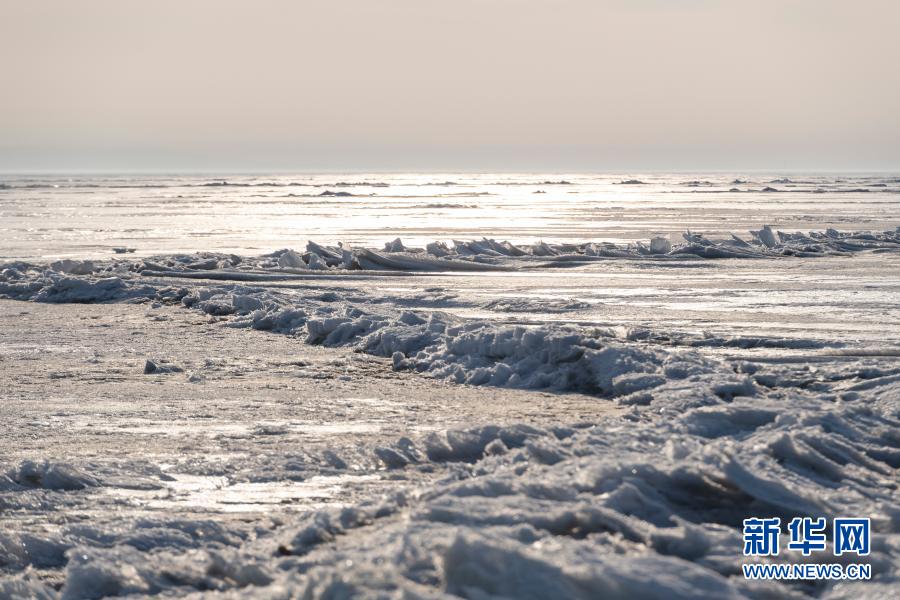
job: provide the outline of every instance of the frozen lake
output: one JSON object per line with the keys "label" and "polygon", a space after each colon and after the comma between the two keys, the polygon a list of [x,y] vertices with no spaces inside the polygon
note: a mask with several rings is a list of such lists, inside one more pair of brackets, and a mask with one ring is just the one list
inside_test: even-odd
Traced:
{"label": "frozen lake", "polygon": [[[256,255],[284,248],[304,248],[307,241],[377,248],[398,237],[409,247],[487,237],[523,245],[538,242],[645,242],[657,234],[678,242],[686,230],[722,238],[770,224],[783,231],[895,229],[900,223],[900,177],[888,174],[697,173],[693,174],[433,174],[327,174],[323,175],[0,177],[0,260],[99,259],[113,257],[113,247],[134,249],[133,256],[203,251]],[[414,281],[381,276],[368,281],[367,289],[408,294],[422,287],[442,287],[464,301],[437,307],[468,316],[516,322],[562,322],[725,334],[756,332],[762,335],[830,339],[875,350],[900,343],[900,315],[896,299],[900,272],[895,254],[810,261],[725,261],[678,265],[628,261],[610,261],[571,268],[529,270],[525,272],[436,275]],[[580,311],[540,312],[539,303],[556,298],[585,303]],[[490,301],[506,302],[517,299],[534,303],[527,311],[491,311],[478,308]]]}
{"label": "frozen lake", "polygon": [[[900,177],[885,175],[371,175],[212,177],[4,178],[0,190],[0,514],[0,597],[82,598],[112,595],[274,598],[299,589],[313,597],[330,593],[532,597],[886,597],[897,584],[900,443]],[[872,518],[874,582],[781,583],[763,586],[740,578],[742,518],[840,515]]]}
{"label": "frozen lake", "polygon": [[894,175],[712,174],[515,175],[501,174],[466,175],[437,173],[412,175],[352,174],[259,176],[103,177],[0,177],[0,260],[63,257],[87,258],[108,255],[114,247],[134,247],[139,255],[203,250],[254,254],[302,245],[308,240],[378,247],[397,236],[409,245],[422,245],[437,240],[496,238],[518,243],[544,241],[635,241],[658,235],[679,235],[687,229],[713,235],[742,232],[768,223],[787,231],[837,229],[892,229],[900,224],[900,178]]}

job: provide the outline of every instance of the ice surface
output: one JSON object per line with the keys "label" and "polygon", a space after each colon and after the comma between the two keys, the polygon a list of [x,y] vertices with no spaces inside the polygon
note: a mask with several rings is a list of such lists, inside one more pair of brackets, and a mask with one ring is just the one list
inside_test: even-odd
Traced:
{"label": "ice surface", "polygon": [[[7,264],[0,274],[0,296],[42,302],[73,302],[144,301],[177,302],[223,320],[226,325],[302,335],[308,343],[333,347],[348,346],[365,353],[392,358],[394,369],[407,369],[462,383],[585,393],[601,396],[638,396],[675,377],[705,376],[712,372],[707,360],[695,353],[664,353],[629,342],[653,340],[654,332],[628,331],[624,344],[609,332],[554,325],[502,326],[493,320],[463,319],[435,312],[424,314],[399,309],[388,299],[345,302],[339,293],[292,296],[267,288],[228,284],[176,288],[152,282],[152,275],[192,273],[210,279],[212,273],[221,273],[224,279],[263,274],[302,264],[306,270],[335,270],[335,277],[349,277],[345,251],[309,243],[305,259],[291,249],[256,258],[217,255],[160,257],[153,261],[112,261],[90,275],[74,276],[23,263]],[[736,239],[714,242],[692,232],[684,233],[685,244],[673,246],[668,254],[659,255],[660,246],[620,248],[609,245],[551,245],[541,242],[527,249],[486,239],[469,243],[456,242],[449,256],[425,258],[427,251],[410,251],[399,239],[388,244],[389,252],[381,254],[365,249],[353,249],[351,263],[359,267],[400,269],[453,270],[516,269],[518,260],[575,258],[598,259],[611,254],[645,260],[683,256],[723,257],[820,256],[826,253],[900,249],[897,232],[871,233],[779,234],[778,241],[770,227],[754,232],[757,247]],[[668,342],[690,347],[751,348],[820,348],[824,345],[816,340],[751,337],[691,336],[670,334]],[[484,305],[488,310],[549,313],[580,310],[590,305],[576,300],[498,300]],[[155,364],[148,372],[172,371]],[[502,264],[482,263],[481,259],[501,260]],[[146,272],[147,262],[162,270]]]}
{"label": "ice surface", "polygon": [[[777,584],[762,587],[739,578],[741,520],[748,514],[771,516],[830,515],[848,511],[873,515],[880,548],[871,559],[883,582],[897,581],[897,493],[890,481],[896,474],[897,463],[871,458],[887,445],[897,450],[898,387],[891,383],[882,391],[893,398],[888,406],[874,409],[868,402],[823,403],[818,396],[799,389],[728,399],[720,398],[715,385],[695,381],[689,386],[671,383],[655,398],[656,410],[601,427],[505,435],[500,427],[448,433],[446,439],[427,440],[424,453],[429,459],[473,462],[456,479],[433,487],[417,501],[402,499],[386,506],[318,514],[284,537],[280,552],[303,556],[304,575],[286,577],[290,584],[314,594],[339,586],[350,593],[399,588],[413,594],[431,589],[469,597],[507,596],[518,597],[790,597],[803,589]],[[336,551],[315,551],[341,535],[348,539]],[[827,443],[822,440],[823,427],[831,432]],[[500,444],[509,451],[485,451]],[[345,561],[353,561],[353,570],[342,569]]]}
{"label": "ice surface", "polygon": [[[872,516],[874,530],[872,562],[876,586],[857,588],[859,597],[880,597],[898,578],[898,494],[895,483],[900,453],[900,381],[875,377],[877,395],[848,394],[867,374],[851,370],[831,374],[816,391],[794,386],[776,369],[768,375],[783,383],[776,388],[756,385],[744,395],[723,396],[715,379],[671,380],[656,388],[650,408],[599,424],[549,429],[491,426],[432,434],[418,441],[399,439],[395,446],[371,449],[392,469],[412,469],[427,464],[448,466],[447,476],[412,493],[395,493],[360,505],[310,512],[246,542],[211,529],[205,542],[192,533],[202,524],[147,522],[132,534],[70,530],[62,598],[220,590],[228,597],[278,597],[288,588],[301,596],[410,594],[416,596],[625,598],[770,597],[841,597],[841,585],[810,587],[746,582],[740,575],[741,521],[747,514],[780,517],[861,514]],[[39,557],[38,540],[22,540]],[[11,578],[6,587],[33,585]]]}
{"label": "ice surface", "polygon": [[[690,176],[659,173],[621,173],[617,174],[571,174],[564,176],[477,174],[415,174],[235,176],[224,181],[202,176],[2,176],[0,193],[6,212],[0,256],[18,259],[102,259],[122,248],[133,249],[138,257],[189,251],[199,247],[220,252],[246,254],[292,248],[302,254],[297,242],[313,235],[318,244],[340,240],[355,246],[382,248],[385,241],[399,236],[407,247],[422,247],[436,239],[472,240],[488,232],[519,245],[529,245],[537,238],[561,241],[601,240],[628,243],[659,235],[672,237],[686,229],[701,230],[714,239],[735,230],[760,229],[760,222],[780,225],[783,230],[893,228],[900,224],[897,176],[878,174],[800,174],[789,177],[790,183],[771,183],[784,176],[754,173],[709,173]],[[478,198],[462,205],[459,198]],[[623,185],[619,182],[638,182],[642,185]],[[761,192],[767,186],[779,192]]]}
{"label": "ice surface", "polygon": [[[898,233],[787,233],[763,227],[748,239],[713,240],[691,231],[667,251],[657,244],[560,243],[508,244],[488,239],[412,248],[395,239],[384,252],[309,244],[294,264],[280,264],[287,251],[252,258],[210,253],[96,262],[90,274],[65,273],[43,264],[11,263],[0,268],[0,295],[37,302],[140,302],[180,306],[208,327],[253,328],[296,337],[297,341],[389,358],[393,368],[465,384],[582,393],[622,406],[621,415],[544,427],[492,425],[420,433],[359,448],[384,473],[407,477],[385,496],[258,522],[252,530],[212,519],[146,518],[122,526],[67,521],[40,534],[24,531],[0,532],[0,594],[68,598],[160,594],[201,597],[448,597],[697,598],[889,597],[900,581],[900,368],[893,354],[857,358],[821,352],[850,349],[816,339],[680,333],[563,322],[516,322],[509,314],[547,313],[566,317],[591,307],[587,303],[520,297],[477,304],[477,308],[498,314],[465,318],[448,310],[468,300],[440,288],[417,289],[414,297],[339,285],[367,269],[456,270],[500,274],[571,262],[622,259],[642,264],[703,264],[706,259],[790,260],[795,266],[824,257],[897,252]],[[842,516],[869,516],[873,523],[873,582],[865,586],[749,583],[741,577],[741,520],[749,516]],[[131,495],[166,493],[200,505],[263,497],[295,499],[306,490],[372,474],[333,452],[303,472],[319,474],[288,485],[283,456],[265,458],[278,481],[219,482],[213,473],[190,480],[148,473]],[[0,508],[37,510],[57,499],[107,490],[114,475],[93,466],[47,460],[4,463],[0,477]],[[712,350],[760,348],[806,351],[807,355],[735,358]],[[305,279],[314,266],[338,283],[318,288]],[[59,572],[56,588],[30,571],[38,568]],[[278,437],[286,425],[260,426],[253,435]],[[167,362],[154,358],[150,378]]]}

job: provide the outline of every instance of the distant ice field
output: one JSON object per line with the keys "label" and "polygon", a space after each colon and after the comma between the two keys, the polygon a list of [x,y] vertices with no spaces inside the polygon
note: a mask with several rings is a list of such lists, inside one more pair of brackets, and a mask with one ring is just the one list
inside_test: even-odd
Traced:
{"label": "distant ice field", "polygon": [[[769,224],[781,231],[890,231],[900,225],[900,176],[887,174],[832,175],[740,173],[688,174],[444,174],[439,173],[216,176],[7,176],[0,178],[0,262],[20,260],[135,258],[176,253],[217,252],[251,256],[291,248],[302,252],[309,240],[325,245],[379,249],[397,237],[408,247],[488,238],[515,243],[646,243],[656,235],[682,243],[685,230],[724,240],[734,234],[750,239],[748,231]],[[374,296],[412,296],[423,288],[441,288],[446,301],[407,306],[508,323],[554,323],[648,329],[694,335],[787,337],[840,344],[844,350],[893,353],[900,344],[900,260],[896,251],[809,259],[680,261],[612,260],[537,268],[526,265],[511,272],[425,273],[413,278],[387,275],[331,281],[329,286],[363,287]],[[134,250],[126,255],[115,255],[114,248]],[[802,347],[780,352],[804,353]]]}
{"label": "distant ice field", "polygon": [[114,247],[133,247],[139,255],[203,250],[255,254],[304,244],[308,240],[378,247],[397,236],[413,247],[437,240],[492,238],[518,243],[577,241],[627,242],[691,230],[713,235],[744,231],[768,223],[783,230],[864,229],[893,229],[900,224],[900,175],[882,174],[826,175],[739,173],[691,174],[526,174],[355,174],[219,176],[0,176],[0,260],[51,258],[95,258],[109,255]]}

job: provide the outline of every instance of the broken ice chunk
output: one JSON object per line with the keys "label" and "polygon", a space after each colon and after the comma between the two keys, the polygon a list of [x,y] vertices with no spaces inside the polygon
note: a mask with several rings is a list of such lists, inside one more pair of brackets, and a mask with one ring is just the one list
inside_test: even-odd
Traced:
{"label": "broken ice chunk", "polygon": [[292,250],[286,250],[278,259],[278,266],[282,268],[305,268],[306,266],[300,254]]}
{"label": "broken ice chunk", "polygon": [[666,254],[671,251],[672,246],[670,241],[663,237],[652,237],[650,244],[650,252],[653,254]]}

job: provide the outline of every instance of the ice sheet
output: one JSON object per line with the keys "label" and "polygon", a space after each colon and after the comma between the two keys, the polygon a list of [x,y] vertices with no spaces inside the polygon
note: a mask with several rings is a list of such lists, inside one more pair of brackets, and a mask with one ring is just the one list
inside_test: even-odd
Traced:
{"label": "ice sheet", "polygon": [[[225,332],[386,359],[366,367],[365,377],[379,377],[380,369],[461,384],[553,392],[540,401],[562,406],[573,391],[593,397],[598,413],[569,420],[563,410],[542,426],[491,422],[385,438],[361,437],[351,453],[337,439],[379,430],[348,427],[331,432],[334,446],[295,459],[281,452],[241,459],[241,478],[233,478],[234,454],[218,471],[174,472],[167,466],[128,461],[117,464],[56,456],[5,461],[0,472],[0,505],[6,514],[54,518],[53,528],[22,522],[0,532],[0,594],[69,598],[156,594],[226,597],[354,596],[465,597],[885,597],[898,585],[900,501],[896,484],[900,460],[900,383],[896,231],[781,231],[755,224],[756,235],[685,235],[667,245],[645,239],[615,245],[586,239],[503,243],[499,235],[418,247],[416,241],[392,240],[384,251],[319,242],[266,254],[167,254],[51,264],[48,260],[12,261],[0,268],[0,295],[29,303],[125,303],[156,324],[176,310],[194,320],[179,323],[185,339],[210,340]],[[872,583],[753,584],[740,577],[740,520],[749,516],[871,516],[873,520]],[[202,386],[206,377],[246,378],[259,364],[224,367],[215,360],[188,368],[154,355],[156,368],[127,376]],[[277,438],[303,431],[300,421],[221,423],[214,420],[195,427],[220,440]],[[194,424],[133,420],[90,429],[172,441],[191,440]],[[100,496],[127,515],[125,522],[81,522],[69,516]],[[344,376],[326,365],[295,364],[296,378]],[[193,515],[137,515],[133,505],[191,508]],[[328,496],[371,484],[372,489],[333,503]],[[221,516],[233,512],[254,514],[244,522]],[[28,427],[54,427],[49,417]]]}

